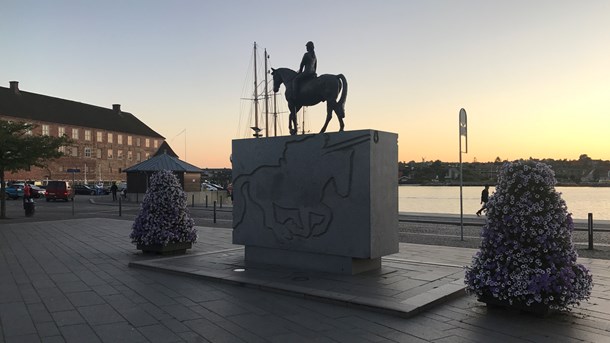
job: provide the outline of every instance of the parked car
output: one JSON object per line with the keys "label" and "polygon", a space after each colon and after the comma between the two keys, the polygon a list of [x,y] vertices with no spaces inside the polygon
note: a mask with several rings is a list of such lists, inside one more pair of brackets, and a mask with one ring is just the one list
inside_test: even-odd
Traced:
{"label": "parked car", "polygon": [[55,200],[61,199],[66,201],[74,199],[74,190],[71,186],[69,182],[65,181],[49,181],[46,188],[46,194],[45,192],[46,201]]}
{"label": "parked car", "polygon": [[97,192],[94,188],[87,185],[76,185],[75,184],[74,189],[75,194],[82,195],[95,195],[98,193]]}
{"label": "parked car", "polygon": [[201,185],[201,190],[213,191],[217,191],[219,189],[213,185],[209,183],[203,182]]}
{"label": "parked car", "polygon": [[98,195],[106,195],[110,194],[110,189],[101,185],[95,185],[94,188],[96,191]]}
{"label": "parked car", "polygon": [[30,185],[31,189],[31,196],[34,198],[40,198],[40,197],[45,195],[45,189],[42,188],[34,185]]}
{"label": "parked car", "polygon": [[9,186],[8,185],[5,189],[6,198],[13,199],[17,199],[24,196],[24,184],[20,183],[21,184],[13,184]]}

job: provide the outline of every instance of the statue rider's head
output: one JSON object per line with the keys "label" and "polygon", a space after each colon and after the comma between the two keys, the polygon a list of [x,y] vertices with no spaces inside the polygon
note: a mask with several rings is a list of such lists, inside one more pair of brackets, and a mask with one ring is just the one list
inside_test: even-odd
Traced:
{"label": "statue rider's head", "polygon": [[313,51],[314,49],[314,43],[311,41],[307,42],[306,45],[307,51]]}

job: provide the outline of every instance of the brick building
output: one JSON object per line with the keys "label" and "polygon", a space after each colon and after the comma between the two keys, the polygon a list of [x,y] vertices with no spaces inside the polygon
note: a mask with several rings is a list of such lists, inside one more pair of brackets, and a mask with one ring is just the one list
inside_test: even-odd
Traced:
{"label": "brick building", "polygon": [[58,136],[66,135],[74,141],[73,145],[62,148],[65,156],[49,163],[47,168],[32,167],[31,170],[5,174],[5,180],[31,180],[38,181],[53,180],[72,180],[72,174],[67,172],[67,169],[80,169],[80,173],[75,174],[75,179],[80,182],[120,181],[125,180],[126,176],[123,170],[154,155],[165,138],[130,113],[121,111],[120,105],[114,104],[111,109],[19,90],[18,81],[10,81],[10,88],[0,87],[0,119],[25,122],[37,125],[31,134]]}

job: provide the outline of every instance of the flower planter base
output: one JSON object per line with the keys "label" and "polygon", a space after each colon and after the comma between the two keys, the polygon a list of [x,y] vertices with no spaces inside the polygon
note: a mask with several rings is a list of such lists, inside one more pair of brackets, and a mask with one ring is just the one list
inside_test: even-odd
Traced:
{"label": "flower planter base", "polygon": [[159,244],[151,245],[137,245],[137,249],[142,251],[144,253],[166,255],[176,255],[185,254],[187,249],[192,249],[192,243],[178,242],[180,243],[170,243],[165,246]]}
{"label": "flower planter base", "polygon": [[478,301],[482,302],[486,304],[488,308],[502,308],[518,310],[522,312],[532,313],[533,314],[540,317],[546,317],[556,312],[555,310],[551,310],[548,305],[540,303],[533,303],[529,306],[521,302],[515,301],[511,304],[506,300],[501,300],[492,296],[484,295],[478,297]]}

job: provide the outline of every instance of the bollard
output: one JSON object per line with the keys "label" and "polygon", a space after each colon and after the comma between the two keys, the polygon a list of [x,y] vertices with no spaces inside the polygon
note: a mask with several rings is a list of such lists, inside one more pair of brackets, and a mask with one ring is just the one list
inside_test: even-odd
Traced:
{"label": "bollard", "polygon": [[194,194],[192,194],[192,207],[194,207]]}
{"label": "bollard", "polygon": [[223,200],[222,196],[220,196],[219,207],[222,208]]}
{"label": "bollard", "polygon": [[216,201],[214,201],[213,206],[213,223],[216,223],[217,222],[216,217]]}
{"label": "bollard", "polygon": [[592,250],[594,249],[593,244],[593,215],[592,213],[588,213],[588,250]]}
{"label": "bollard", "polygon": [[208,208],[208,196],[206,193],[205,200],[205,207]]}
{"label": "bollard", "polygon": [[121,198],[123,198],[119,196],[118,201],[119,199],[119,216],[122,216],[122,202]]}

